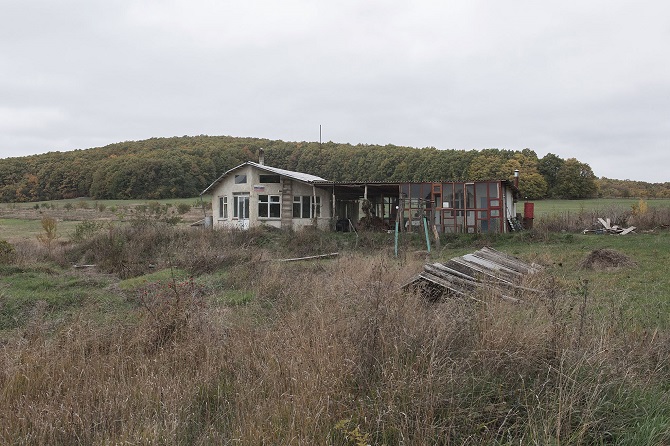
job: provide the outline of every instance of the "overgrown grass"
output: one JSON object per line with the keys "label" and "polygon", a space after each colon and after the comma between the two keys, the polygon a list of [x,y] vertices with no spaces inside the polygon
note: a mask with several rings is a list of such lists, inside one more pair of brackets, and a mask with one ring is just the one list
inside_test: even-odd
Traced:
{"label": "overgrown grass", "polygon": [[[0,444],[115,444],[133,441],[144,444],[394,444],[663,444],[670,441],[670,334],[666,312],[668,281],[664,273],[670,246],[670,234],[662,232],[621,237],[537,232],[510,235],[450,237],[431,253],[431,261],[446,259],[486,244],[545,266],[545,272],[528,278],[525,285],[542,292],[525,292],[522,304],[510,304],[484,291],[474,300],[446,300],[430,304],[400,286],[421,269],[426,257],[420,237],[401,240],[402,256],[392,257],[393,240],[384,234],[355,236],[319,233],[289,233],[261,229],[244,232],[184,231],[178,228],[148,225],[116,229],[66,247],[61,256],[101,261],[103,252],[117,256],[118,265],[156,265],[162,272],[143,266],[127,279],[127,268],[109,269],[108,274],[87,270],[70,271],[55,263],[26,264],[28,247],[16,247],[21,263],[2,265],[1,300],[24,299],[30,317],[18,320],[0,345]],[[619,250],[637,262],[633,269],[590,271],[578,267],[585,255],[602,246]],[[104,321],[90,307],[113,298],[126,306],[106,309],[124,315]],[[340,250],[337,258],[306,262],[276,262],[274,260]],[[56,312],[38,311],[44,301]],[[83,303],[69,300],[73,295],[85,299]],[[658,318],[649,312],[659,307]]]}

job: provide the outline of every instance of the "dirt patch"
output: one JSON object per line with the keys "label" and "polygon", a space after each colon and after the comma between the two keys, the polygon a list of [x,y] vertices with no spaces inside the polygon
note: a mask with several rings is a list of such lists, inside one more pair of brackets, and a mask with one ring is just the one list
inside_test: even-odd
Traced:
{"label": "dirt patch", "polygon": [[602,270],[633,267],[637,265],[632,259],[624,254],[612,249],[603,248],[601,249],[597,249],[593,251],[581,262],[580,266],[583,268],[597,270]]}

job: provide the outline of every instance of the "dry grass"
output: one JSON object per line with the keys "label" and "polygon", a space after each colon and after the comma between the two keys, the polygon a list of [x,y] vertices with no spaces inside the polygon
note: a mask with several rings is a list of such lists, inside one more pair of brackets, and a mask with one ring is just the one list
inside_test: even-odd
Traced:
{"label": "dry grass", "polygon": [[[96,324],[83,313],[52,331],[39,329],[44,316],[37,312],[29,327],[7,338],[0,348],[0,444],[356,444],[361,439],[373,444],[586,444],[625,443],[648,426],[647,445],[670,441],[667,396],[658,390],[669,384],[670,337],[664,332],[637,332],[626,330],[616,314],[597,314],[587,287],[572,293],[550,277],[537,276],[525,285],[545,290],[539,294],[525,294],[523,305],[511,304],[484,293],[475,301],[448,300],[432,304],[399,288],[422,264],[421,260],[394,261],[383,255],[346,254],[334,260],[293,264],[257,261],[267,247],[260,232],[227,235],[215,243],[206,232],[188,239],[177,234],[165,240],[174,250],[172,258],[202,273],[204,263],[218,251],[223,258],[216,266],[229,272],[229,285],[251,289],[257,298],[245,306],[226,308],[212,306],[209,291],[188,286],[147,290],[134,308],[134,316],[105,326]],[[168,336],[160,329],[176,321]]]}

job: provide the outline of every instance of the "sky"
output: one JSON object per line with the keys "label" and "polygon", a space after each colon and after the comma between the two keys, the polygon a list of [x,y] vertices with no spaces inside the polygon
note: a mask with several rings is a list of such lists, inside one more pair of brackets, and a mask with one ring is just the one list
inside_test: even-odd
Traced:
{"label": "sky", "polygon": [[532,149],[541,157],[550,153],[588,163],[597,177],[658,182],[670,182],[670,3],[666,0],[542,0],[411,0],[259,0],[0,0],[0,158],[103,146],[116,142],[186,135],[224,135],[300,141],[325,141],[466,150],[492,148],[513,150]]}

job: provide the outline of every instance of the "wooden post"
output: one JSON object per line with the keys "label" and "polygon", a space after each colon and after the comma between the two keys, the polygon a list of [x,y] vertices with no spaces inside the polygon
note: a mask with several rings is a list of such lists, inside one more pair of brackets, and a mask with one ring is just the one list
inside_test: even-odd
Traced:
{"label": "wooden post", "polygon": [[428,254],[429,253],[431,252],[431,247],[429,238],[428,225],[426,216],[424,215],[423,220],[425,236],[426,240]]}

